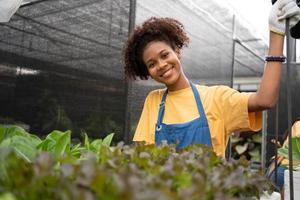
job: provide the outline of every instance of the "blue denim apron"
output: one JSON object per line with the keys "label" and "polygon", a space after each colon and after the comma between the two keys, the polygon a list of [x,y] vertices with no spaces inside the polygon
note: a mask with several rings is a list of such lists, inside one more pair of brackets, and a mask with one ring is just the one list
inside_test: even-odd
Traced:
{"label": "blue denim apron", "polygon": [[164,114],[166,97],[167,97],[168,89],[164,92],[160,105],[157,122],[155,132],[155,141],[156,145],[160,145],[163,140],[167,141],[168,144],[176,144],[176,149],[178,150],[187,146],[191,144],[204,144],[210,147],[212,146],[211,136],[206,116],[203,107],[199,94],[195,85],[190,82],[191,87],[195,98],[200,116],[193,120],[185,123],[177,124],[166,124],[162,123]]}

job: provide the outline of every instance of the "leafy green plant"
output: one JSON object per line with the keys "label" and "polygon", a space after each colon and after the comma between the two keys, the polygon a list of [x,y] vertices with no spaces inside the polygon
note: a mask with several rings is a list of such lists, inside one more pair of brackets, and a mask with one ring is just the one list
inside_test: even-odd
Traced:
{"label": "leafy green plant", "polygon": [[53,131],[49,134],[47,136],[37,147],[39,149],[43,151],[47,151],[53,153],[53,155],[57,158],[61,157],[64,153],[70,153],[71,137],[71,132],[69,131],[63,132],[55,130],[56,131]]}
{"label": "leafy green plant", "polygon": [[[292,137],[292,151],[293,161],[294,169],[296,170],[300,170],[300,137]],[[289,158],[288,153],[288,145],[284,145],[284,146],[278,149],[278,154],[282,156],[287,159]]]}
{"label": "leafy green plant", "polygon": [[57,159],[61,158],[65,154],[74,159],[82,158],[82,153],[85,153],[89,151],[99,154],[102,146],[110,146],[111,144],[114,133],[109,134],[103,139],[97,139],[91,142],[90,142],[87,134],[85,134],[84,145],[80,143],[76,144],[71,144],[71,131],[67,131],[63,132],[56,130],[53,131],[46,136],[45,139],[41,139],[37,136],[26,132],[23,128],[16,126],[0,126],[0,147],[6,147],[13,148],[17,153],[20,156],[29,162],[31,162],[37,156],[40,151],[46,151],[50,153]]}
{"label": "leafy green plant", "polygon": [[84,145],[85,149],[90,150],[94,152],[100,151],[98,150],[100,149],[102,145],[110,146],[114,135],[114,133],[108,134],[103,140],[101,139],[96,139],[94,140],[90,143],[88,135],[85,132]]}
{"label": "leafy green plant", "polygon": [[261,137],[261,133],[246,132],[241,134],[235,135],[231,137],[232,147],[232,157],[235,159],[241,159],[239,158],[244,157],[248,160],[255,161],[260,161],[261,153],[261,143],[262,139]]}
{"label": "leafy green plant", "polygon": [[238,199],[258,197],[262,191],[270,189],[269,183],[262,174],[252,172],[249,168],[248,161],[243,159],[237,161],[233,160],[228,162],[218,157],[211,149],[201,145],[192,145],[177,152],[174,146],[169,146],[165,143],[158,147],[154,145],[147,145],[140,143],[129,146],[121,143],[115,146],[110,146],[114,134],[109,134],[103,139],[92,140],[85,134],[83,143],[71,144],[71,132],[52,131],[45,139],[41,139],[27,132],[19,127],[8,127],[0,126],[0,200],[26,200],[47,199],[51,200],[62,199],[66,200],[97,199],[122,199],[126,200],[145,199],[173,199],[177,200],[186,198],[193,199],[203,199],[207,200],[214,199]]}
{"label": "leafy green plant", "polygon": [[10,126],[6,127],[4,126],[0,126],[0,148],[3,147],[10,147],[14,149],[17,153],[27,161],[31,161],[37,154],[38,153],[37,146],[41,141],[41,139],[34,135],[30,134],[23,129],[23,128],[16,126]]}
{"label": "leafy green plant", "polygon": [[[258,197],[263,190],[268,188],[268,182],[261,174],[250,172],[247,160],[233,161],[227,162],[217,157],[211,149],[200,145],[194,145],[177,152],[174,147],[165,144],[161,146],[138,144],[128,146],[120,143],[113,147],[102,145],[99,160],[97,153],[91,152],[82,155],[85,159],[72,160],[65,155],[59,159],[46,152],[41,152],[33,162],[29,163],[10,149],[1,149],[0,154],[0,195],[8,193],[21,200],[29,199],[33,200],[38,199],[70,199],[74,200],[89,199],[122,199],[126,200],[145,199],[173,199],[177,200],[186,198],[193,199],[240,199],[254,197]],[[56,162],[60,162],[60,168],[56,167]]]}

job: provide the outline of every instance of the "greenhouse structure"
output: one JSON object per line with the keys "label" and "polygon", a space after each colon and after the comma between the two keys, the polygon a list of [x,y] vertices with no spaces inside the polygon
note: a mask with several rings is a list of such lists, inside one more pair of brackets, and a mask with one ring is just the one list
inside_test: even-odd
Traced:
{"label": "greenhouse structure", "polygon": [[[284,63],[279,99],[275,107],[263,112],[263,126],[260,132],[233,133],[227,146],[226,159],[213,158],[208,165],[180,164],[200,155],[204,157],[212,155],[192,148],[190,156],[184,154],[176,155],[170,154],[172,165],[170,159],[164,163],[164,169],[155,166],[162,164],[165,158],[156,154],[167,155],[163,148],[156,150],[149,146],[134,146],[135,155],[129,148],[147,95],[151,90],[165,87],[151,80],[127,80],[124,75],[123,50],[126,41],[133,28],[152,16],[171,17],[182,22],[191,40],[189,46],[184,48],[181,60],[186,76],[194,83],[211,86],[216,85],[225,85],[242,92],[255,92],[258,88],[264,69],[268,43],[248,22],[225,1],[211,0],[148,0],[23,0],[20,6],[8,22],[0,22],[0,200],[31,199],[190,199],[235,199],[246,199],[250,196],[259,198],[262,189],[277,193],[271,181],[269,189],[263,184],[269,180],[265,175],[278,155],[277,141],[284,140],[293,122],[300,118],[300,57],[298,52],[299,40],[289,37],[285,51],[289,51],[288,62]],[[14,154],[7,149],[8,143],[15,147],[21,144],[12,139],[5,140],[12,131],[13,126],[19,138],[23,133],[42,139],[34,139],[36,153],[24,152],[17,147],[17,155],[24,154],[26,162],[15,158],[15,162],[9,161]],[[235,162],[225,169],[220,168],[218,174],[212,166],[219,162],[223,166],[230,159],[245,163],[239,159],[248,161],[249,167],[239,168]],[[89,159],[81,151],[85,148],[96,153],[96,164],[87,165],[78,163]],[[299,199],[300,174],[296,169],[294,182],[289,187],[295,195],[294,199]],[[300,166],[300,140],[295,140],[293,148],[294,164]],[[70,143],[60,142],[61,147],[48,146],[59,137],[59,132],[70,138]],[[206,178],[196,179],[199,166],[210,171]],[[109,148],[104,147],[104,142],[125,153],[126,159]],[[250,177],[252,173],[262,172],[261,176],[246,181],[242,178]],[[54,156],[41,154],[41,150],[54,151]],[[221,170],[228,172],[231,177],[223,180]],[[124,165],[130,160],[137,166]],[[232,185],[235,189],[226,189],[225,184]],[[73,158],[63,157],[64,151]],[[41,190],[31,188],[35,183]],[[77,148],[73,144],[78,143],[84,145]],[[53,172],[42,171],[53,167]],[[152,159],[152,164],[142,159]],[[170,169],[176,176],[166,172]],[[91,178],[93,174],[97,174],[97,179]],[[50,165],[42,164],[52,162],[57,164]],[[10,172],[9,168],[16,170],[16,173]],[[49,137],[54,130],[60,130]],[[60,171],[60,176],[52,175]],[[147,172],[140,172],[141,167]],[[193,168],[196,175],[191,174]],[[165,173],[157,175],[158,171]],[[152,153],[148,154],[148,147]],[[77,162],[73,161],[75,155]]]}

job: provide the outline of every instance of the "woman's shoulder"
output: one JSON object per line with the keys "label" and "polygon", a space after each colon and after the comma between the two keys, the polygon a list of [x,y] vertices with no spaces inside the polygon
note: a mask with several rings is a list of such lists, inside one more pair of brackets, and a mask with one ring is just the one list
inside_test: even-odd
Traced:
{"label": "woman's shoulder", "polygon": [[235,89],[230,88],[229,86],[223,85],[214,85],[210,86],[198,84],[196,84],[196,86],[199,92],[200,91],[201,91],[205,93],[214,93],[218,92],[217,93],[221,92],[222,94],[222,92],[234,90]]}
{"label": "woman's shoulder", "polygon": [[162,88],[164,89],[156,89],[149,92],[146,98],[146,100],[150,101],[154,100],[161,99],[161,98],[163,94],[166,90],[166,88]]}
{"label": "woman's shoulder", "polygon": [[197,88],[199,92],[199,94],[202,94],[202,97],[205,99],[209,99],[211,102],[211,100],[218,101],[225,98],[225,99],[234,95],[235,97],[236,95],[234,94],[240,94],[238,91],[225,85],[215,85],[211,86],[201,85],[197,85]]}
{"label": "woman's shoulder", "polygon": [[159,96],[163,94],[166,90],[166,88],[159,88],[161,89],[156,89],[149,92],[148,95],[149,96],[157,96],[158,95]]}

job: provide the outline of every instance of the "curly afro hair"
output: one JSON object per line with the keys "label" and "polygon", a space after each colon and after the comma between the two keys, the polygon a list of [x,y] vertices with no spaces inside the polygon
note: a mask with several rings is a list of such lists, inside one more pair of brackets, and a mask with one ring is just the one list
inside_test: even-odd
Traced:
{"label": "curly afro hair", "polygon": [[124,62],[125,74],[126,78],[136,80],[136,77],[139,77],[140,79],[147,80],[149,76],[148,70],[145,64],[142,59],[144,49],[149,42],[156,41],[163,41],[170,45],[170,47],[174,50],[177,48],[182,49],[183,46],[187,46],[189,42],[189,39],[184,29],[183,24],[176,20],[172,18],[164,18],[152,17],[145,21],[141,26],[137,26],[131,34],[128,39],[125,45],[123,53],[124,57]]}

